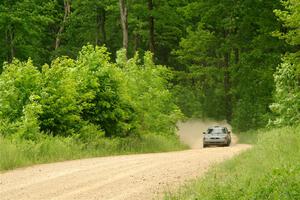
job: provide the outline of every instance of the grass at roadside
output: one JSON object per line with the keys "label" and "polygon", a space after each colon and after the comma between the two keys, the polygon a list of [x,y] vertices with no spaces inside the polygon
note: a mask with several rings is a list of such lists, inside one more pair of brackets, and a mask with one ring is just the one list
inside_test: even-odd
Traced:
{"label": "grass at roadside", "polygon": [[221,165],[214,167],[203,177],[189,184],[176,193],[166,195],[165,199],[170,200],[186,199],[193,200],[199,199],[204,200],[246,200],[251,199],[255,200],[268,199],[285,200],[300,199],[300,127],[297,128],[287,127],[285,128],[275,129],[267,131],[257,131],[257,144],[250,150],[241,154],[233,159],[225,162]]}
{"label": "grass at roadside", "polygon": [[17,139],[11,139],[0,137],[0,170],[7,170],[41,163],[45,163],[68,160],[83,158],[102,156],[139,153],[162,152],[186,149],[187,147],[181,144],[176,136],[164,136],[149,134],[150,135],[145,135],[139,138],[135,137],[129,138],[119,138],[111,139],[103,138],[86,143],[80,141],[73,138],[49,137],[44,137],[35,142]]}
{"label": "grass at roadside", "polygon": [[239,133],[234,133],[237,135],[238,139],[238,143],[245,144],[256,144],[258,141],[258,137],[260,132],[267,132],[267,130],[262,130],[258,131],[250,131]]}

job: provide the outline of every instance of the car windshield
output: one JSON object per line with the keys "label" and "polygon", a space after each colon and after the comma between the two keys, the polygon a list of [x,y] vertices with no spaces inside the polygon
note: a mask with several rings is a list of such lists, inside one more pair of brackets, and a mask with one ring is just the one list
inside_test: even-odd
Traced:
{"label": "car windshield", "polygon": [[225,128],[209,128],[208,130],[208,134],[225,134],[226,133]]}

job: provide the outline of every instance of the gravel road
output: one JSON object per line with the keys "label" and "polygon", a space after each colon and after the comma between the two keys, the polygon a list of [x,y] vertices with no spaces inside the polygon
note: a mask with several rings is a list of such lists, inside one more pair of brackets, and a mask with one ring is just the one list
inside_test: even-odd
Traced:
{"label": "gravel road", "polygon": [[[201,148],[177,152],[149,154],[118,156],[88,159],[41,165],[11,171],[0,174],[0,199],[3,200],[30,200],[57,199],[61,200],[76,199],[88,200],[95,199],[104,199],[102,200],[115,199],[146,200],[161,197],[165,191],[171,191],[187,181],[199,176],[206,172],[210,166],[230,158],[251,147],[245,144],[234,144],[230,147],[222,147],[201,149]],[[185,134],[195,134],[186,129],[187,124],[180,124],[185,131],[179,130],[180,135]]]}

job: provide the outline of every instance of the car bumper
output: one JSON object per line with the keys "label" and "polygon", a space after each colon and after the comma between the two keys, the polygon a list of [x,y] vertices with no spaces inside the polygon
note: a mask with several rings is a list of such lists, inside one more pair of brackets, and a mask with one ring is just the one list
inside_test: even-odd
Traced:
{"label": "car bumper", "polygon": [[227,144],[227,139],[220,138],[222,139],[207,139],[203,140],[203,144]]}

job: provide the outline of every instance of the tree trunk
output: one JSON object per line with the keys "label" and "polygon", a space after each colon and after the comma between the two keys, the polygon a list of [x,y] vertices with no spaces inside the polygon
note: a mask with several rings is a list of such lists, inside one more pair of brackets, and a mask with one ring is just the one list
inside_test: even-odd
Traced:
{"label": "tree trunk", "polygon": [[239,49],[237,48],[234,49],[235,59],[235,64],[239,64],[240,56]]}
{"label": "tree trunk", "polygon": [[149,18],[149,50],[154,54],[155,49],[155,45],[154,30],[154,19],[153,14],[152,12],[154,7],[153,4],[153,0],[148,0],[148,4]]}
{"label": "tree trunk", "polygon": [[9,47],[10,50],[8,58],[8,61],[10,64],[15,56],[14,38],[14,32],[13,27],[10,26],[10,28],[8,30],[7,40]]}
{"label": "tree trunk", "polygon": [[106,19],[106,12],[104,8],[97,8],[97,26],[96,41],[96,45],[102,45],[106,44],[106,31],[105,27]]}
{"label": "tree trunk", "polygon": [[71,0],[64,0],[64,17],[58,32],[56,38],[55,45],[55,49],[59,48],[61,41],[61,34],[63,33],[65,26],[66,23],[70,15],[71,11]]}
{"label": "tree trunk", "polygon": [[140,35],[137,33],[135,33],[134,36],[134,52],[137,52],[139,47],[140,41]]}
{"label": "tree trunk", "polygon": [[127,49],[126,50],[127,53],[128,51],[128,12],[126,4],[126,0],[119,0],[120,14],[121,22],[123,37],[123,48]]}
{"label": "tree trunk", "polygon": [[224,83],[225,101],[225,110],[226,120],[229,122],[231,122],[232,114],[232,106],[230,90],[231,89],[230,76],[229,65],[230,67],[230,54],[228,51],[224,56]]}

